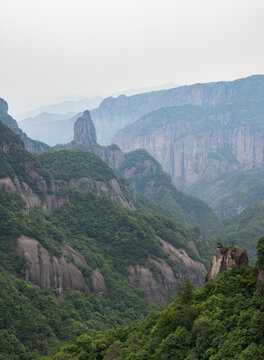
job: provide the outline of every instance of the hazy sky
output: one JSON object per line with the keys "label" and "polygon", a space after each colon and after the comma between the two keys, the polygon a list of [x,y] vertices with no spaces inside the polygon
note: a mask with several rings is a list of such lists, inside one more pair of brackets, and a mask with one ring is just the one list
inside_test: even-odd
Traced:
{"label": "hazy sky", "polygon": [[264,73],[264,0],[100,0],[0,0],[0,95],[10,103],[10,114],[18,113],[29,108],[50,103],[62,98],[81,97],[99,93],[112,93],[125,89],[157,85],[171,82],[185,84],[223,80],[229,80],[254,74]]}

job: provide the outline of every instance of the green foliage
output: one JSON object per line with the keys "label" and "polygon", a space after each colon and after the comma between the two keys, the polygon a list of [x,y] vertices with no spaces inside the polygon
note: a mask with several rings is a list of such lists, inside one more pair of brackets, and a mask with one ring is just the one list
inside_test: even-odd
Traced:
{"label": "green foliage", "polygon": [[218,241],[222,242],[224,244],[229,244],[232,242],[238,246],[246,248],[249,258],[250,262],[256,262],[256,248],[258,241],[259,237],[263,235],[264,231],[264,205],[256,204],[246,209],[238,215],[225,220],[212,231],[209,234],[211,243],[214,243]]}
{"label": "green foliage", "polygon": [[36,156],[36,158],[52,175],[55,179],[68,181],[72,179],[78,179],[84,177],[92,178],[92,179],[106,182],[111,179],[116,177],[113,172],[106,164],[106,163],[93,153],[86,151],[76,151],[62,150],[51,153],[45,153]]}
{"label": "green foliage", "polygon": [[[237,214],[240,210],[251,206],[257,203],[262,203],[264,200],[264,173],[263,169],[253,169],[246,171],[240,171],[232,174],[225,174],[217,179],[216,181],[210,182],[203,181],[195,184],[187,190],[194,195],[204,199],[223,219]],[[209,187],[214,187],[214,192],[207,191]]]}
{"label": "green foliage", "polygon": [[[207,233],[209,229],[213,228],[219,223],[219,219],[206,203],[199,199],[178,190],[173,184],[171,178],[167,173],[163,172],[160,164],[146,151],[141,149],[125,154],[125,159],[119,170],[119,174],[125,176],[128,171],[132,170],[134,172],[129,177],[129,181],[132,187],[139,195],[136,204],[138,209],[142,209],[172,217],[188,226],[192,226],[199,225],[203,232]],[[141,198],[142,194],[152,200],[154,203],[150,204],[148,200]],[[145,174],[147,162],[149,165],[148,174]]]}
{"label": "green foliage", "polygon": [[264,237],[261,237],[258,242],[257,249],[257,265],[260,270],[264,268]]}
{"label": "green foliage", "polygon": [[[63,348],[51,359],[103,359],[136,360],[140,359],[155,360],[162,359],[166,360],[183,359],[228,360],[232,359],[239,360],[249,359],[254,360],[264,359],[264,332],[263,319],[264,297],[256,286],[256,272],[254,268],[238,267],[223,273],[217,279],[205,284],[202,289],[192,290],[190,284],[183,284],[181,295],[166,309],[159,313],[151,313],[144,319],[127,327],[108,332],[100,336],[96,334],[89,337],[82,337],[73,344]],[[186,296],[190,294],[186,302]]]}

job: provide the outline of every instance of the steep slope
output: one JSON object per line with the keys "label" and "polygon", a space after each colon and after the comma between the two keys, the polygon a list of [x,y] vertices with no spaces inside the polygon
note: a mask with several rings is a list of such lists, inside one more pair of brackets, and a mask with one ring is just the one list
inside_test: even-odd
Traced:
{"label": "steep slope", "polygon": [[199,182],[188,188],[188,192],[203,199],[205,201],[217,212],[220,217],[227,218],[240,213],[246,208],[256,203],[264,203],[264,169],[253,169],[246,171],[240,171],[233,174],[226,174],[213,182]]}
{"label": "steep slope", "polygon": [[[84,335],[78,338],[75,343],[62,347],[51,359],[55,360],[64,359],[80,359],[84,357],[98,359],[120,359],[124,360],[137,359],[167,360],[174,359],[180,360],[193,359],[227,360],[231,359],[242,360],[250,359],[255,360],[264,359],[263,332],[263,288],[257,281],[258,270],[263,269],[263,260],[262,265],[259,269],[243,266],[235,266],[231,269],[220,274],[217,279],[207,282],[202,289],[194,290],[190,283],[186,283],[182,286],[180,296],[162,312],[152,312],[143,320],[125,327],[103,334],[96,334],[92,336]],[[259,256],[263,259],[263,237],[260,242],[262,249]]]}
{"label": "steep slope", "polygon": [[[1,303],[2,312],[8,315],[1,325],[0,338],[0,348],[3,354],[6,350],[13,359],[19,359],[18,351],[25,355],[25,359],[30,359],[29,352],[46,354],[54,343],[69,340],[83,333],[124,324],[141,317],[154,307],[151,303],[165,303],[174,297],[181,282],[185,279],[189,279],[198,285],[202,284],[208,262],[199,253],[202,239],[191,229],[187,229],[179,223],[164,216],[138,212],[121,206],[107,197],[96,193],[91,181],[102,181],[106,184],[114,179],[119,184],[111,169],[93,154],[76,151],[64,151],[39,155],[42,164],[38,163],[34,157],[26,151],[20,139],[7,126],[0,124],[0,156],[1,179],[9,178],[16,188],[12,189],[5,185],[0,187],[0,263]],[[47,209],[24,202],[28,198],[24,194],[24,188],[33,189],[42,202],[49,196],[59,197],[63,200],[56,209]],[[86,183],[83,189],[79,183],[71,187],[66,184],[84,178],[89,179],[89,189]],[[24,318],[27,312],[29,320],[22,325],[20,320]],[[13,306],[17,300],[22,302],[18,308]],[[51,182],[56,185],[55,193],[50,186]],[[28,281],[41,291],[38,294]],[[53,293],[60,297],[55,301]],[[30,324],[35,316],[35,325]],[[36,334],[31,338],[32,331]]]}
{"label": "steep slope", "polygon": [[1,98],[0,99],[0,121],[6,125],[13,131],[20,136],[20,137],[24,143],[27,150],[33,153],[35,152],[38,153],[46,152],[51,150],[49,146],[41,142],[30,139],[18,126],[17,122],[7,113],[8,111],[8,105],[6,101]]}
{"label": "steep slope", "polygon": [[105,147],[97,144],[97,138],[95,128],[89,112],[88,110],[83,112],[82,116],[79,116],[74,125],[73,140],[69,143],[64,145],[60,144],[57,145],[51,150],[56,151],[64,149],[69,150],[76,150],[89,151],[94,153],[103,159],[112,169],[116,169],[120,166],[124,159],[124,154],[117,146],[113,145]]}
{"label": "steep slope", "polygon": [[51,153],[47,153],[36,156],[37,160],[49,171],[56,180],[64,181],[70,188],[79,188],[85,191],[91,191],[98,195],[105,195],[119,204],[129,209],[133,209],[135,208],[133,203],[132,196],[129,191],[117,178],[112,169],[109,168],[104,161],[93,153],[85,151],[76,151],[62,150]]}
{"label": "steep slope", "polygon": [[57,193],[60,187],[51,177],[47,170],[44,169],[39,163],[35,161],[32,155],[26,151],[23,143],[17,135],[12,132],[9,128],[0,122],[0,183],[7,191],[18,192],[24,200],[29,208],[41,207],[45,210],[50,211],[60,206],[67,201],[67,197]]}
{"label": "steep slope", "polygon": [[[175,106],[181,106],[186,104],[195,105],[202,107],[210,107],[228,101],[234,97],[241,98],[257,98],[263,94],[264,84],[264,76],[259,75],[233,81],[202,84],[196,84],[188,86],[182,86],[177,88],[140,94],[128,97],[124,95],[114,98],[110,97],[102,101],[98,109],[93,110],[91,113],[98,135],[98,140],[100,144],[109,144],[115,133],[127,125],[131,124],[144,115],[160,108]],[[116,143],[115,138],[112,142]]]}
{"label": "steep slope", "polygon": [[137,192],[155,201],[157,205],[163,208],[165,213],[183,223],[190,226],[199,225],[204,233],[208,232],[208,230],[214,228],[219,222],[219,220],[209,206],[199,199],[177,190],[168,174],[162,171],[161,165],[148,153],[144,150],[140,149],[135,151],[125,154],[125,159],[118,170],[118,173],[128,179],[131,187]]}
{"label": "steep slope", "polygon": [[198,181],[214,181],[222,175],[228,173],[262,167],[264,162],[263,154],[264,122],[264,109],[263,95],[256,98],[238,99],[206,109],[189,105],[181,107],[173,107],[160,109],[143,117],[133,124],[120,131],[113,140],[125,153],[139,148],[144,148],[156,159],[161,163],[165,171],[171,175],[175,184],[182,189],[187,188]]}
{"label": "steep slope", "polygon": [[[172,183],[169,175],[163,172],[160,164],[144,150],[140,150],[124,155],[120,149],[114,145],[105,147],[97,145],[96,133],[90,115],[89,111],[85,111],[81,117],[76,121],[74,128],[74,140],[70,143],[63,146],[59,145],[55,147],[55,150],[62,149],[79,149],[93,152],[99,156],[122,177],[129,179],[130,187],[134,190],[157,202],[157,204],[154,210],[153,205],[147,204],[148,200],[139,197],[136,205],[137,209],[141,209],[147,211],[156,211],[164,215],[171,216],[187,225],[200,225],[204,232],[216,225],[218,221],[217,217],[207,205],[198,199],[178,191]],[[83,168],[85,168],[84,159],[83,160]],[[52,158],[51,154],[46,156]],[[80,154],[78,156],[87,156]]]}
{"label": "steep slope", "polygon": [[215,228],[211,231],[209,235],[212,243],[221,242],[226,245],[232,243],[236,244],[240,247],[247,248],[249,259],[251,263],[255,262],[256,258],[256,246],[259,238],[263,236],[264,230],[264,207],[260,204],[256,204],[247,208],[238,215],[225,220]]}

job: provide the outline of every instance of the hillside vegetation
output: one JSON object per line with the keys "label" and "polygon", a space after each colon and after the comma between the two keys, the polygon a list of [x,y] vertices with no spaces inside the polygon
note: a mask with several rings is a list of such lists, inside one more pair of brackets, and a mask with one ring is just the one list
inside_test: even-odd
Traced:
{"label": "hillside vegetation", "polygon": [[[125,154],[125,159],[118,171],[119,174],[128,178],[132,188],[138,193],[143,195],[154,201],[162,213],[174,218],[188,226],[200,226],[203,232],[206,233],[217,225],[220,221],[218,217],[206,203],[195,197],[184,193],[178,190],[172,182],[170,175],[163,171],[161,165],[148,152],[143,149],[138,149],[138,150]],[[157,211],[156,206],[152,207],[153,211]],[[142,201],[139,195],[139,202]],[[151,206],[149,208],[151,211]]]}
{"label": "hillside vegetation", "polygon": [[[263,285],[256,286],[257,268],[235,267],[230,271],[224,272],[215,280],[209,282],[201,289],[195,290],[190,283],[185,283],[182,287],[178,298],[167,308],[161,312],[152,312],[143,320],[104,334],[84,335],[78,338],[74,344],[64,346],[57,354],[52,357],[53,360],[74,359],[100,359],[139,360],[143,359],[152,360],[187,360],[209,359],[214,360],[259,360],[264,359],[264,344],[263,340],[264,330],[263,323],[264,317],[263,312],[264,306]],[[259,259],[263,259],[263,237],[258,248],[262,250]]]}

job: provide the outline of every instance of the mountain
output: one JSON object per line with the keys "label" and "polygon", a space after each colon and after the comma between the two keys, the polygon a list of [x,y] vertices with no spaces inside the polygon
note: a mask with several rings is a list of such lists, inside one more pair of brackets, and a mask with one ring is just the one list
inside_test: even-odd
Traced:
{"label": "mountain", "polygon": [[232,243],[232,242],[237,245],[241,247],[247,248],[249,259],[253,264],[256,260],[256,248],[258,240],[263,235],[264,231],[264,206],[260,204],[256,204],[247,208],[237,215],[225,220],[209,232],[209,236],[212,243],[221,242],[226,245]]}
{"label": "mountain", "polygon": [[[204,233],[207,233],[209,229],[214,228],[220,222],[218,218],[207,204],[195,197],[184,193],[180,191],[173,185],[171,177],[163,171],[161,165],[146,151],[142,149],[138,149],[138,150],[127,153],[123,161],[117,171],[119,175],[129,179],[130,187],[135,191],[154,201],[159,207],[163,208],[164,213],[187,225],[192,226],[199,225]],[[153,210],[153,204],[151,204],[149,211]],[[139,196],[139,201],[142,199]]]}
{"label": "mountain", "polygon": [[17,122],[8,114],[8,105],[6,101],[1,98],[0,99],[0,121],[6,125],[10,128],[17,134],[18,134],[24,143],[28,151],[33,152],[42,153],[40,152],[50,151],[50,147],[44,143],[30,139],[18,126]]}
{"label": "mountain", "polygon": [[43,113],[53,113],[62,115],[63,114],[65,115],[72,112],[74,113],[78,113],[83,111],[87,109],[91,109],[96,108],[100,104],[103,99],[104,98],[98,97],[94,97],[92,98],[86,98],[76,101],[66,101],[59,103],[51,105],[43,106],[24,113],[19,116],[18,115],[18,120],[22,120],[31,117],[35,117],[40,114]]}
{"label": "mountain", "polygon": [[[257,168],[262,168],[264,161],[263,155],[264,117],[263,95],[264,91],[264,76],[253,76],[248,78],[227,83],[205,84],[200,86],[200,102],[202,106],[188,105],[162,108],[144,116],[134,123],[119,131],[113,140],[123,151],[128,152],[140,148],[144,148],[156,159],[160,162],[166,172],[170,174],[175,184],[181,189],[185,189],[198,182],[209,182],[214,181],[225,174]],[[204,95],[206,89],[211,89],[211,97]],[[218,92],[221,87],[221,96]]]}
{"label": "mountain", "polygon": [[229,174],[225,174],[214,181],[208,182],[198,182],[189,188],[188,187],[188,192],[206,201],[218,214],[222,218],[227,218],[240,213],[248,207],[256,203],[264,204],[264,171],[261,167],[260,169],[254,169],[246,171],[240,171]]}
{"label": "mountain", "polygon": [[196,84],[188,86],[182,86],[172,89],[151,92],[129,96],[121,95],[116,98],[110,97],[103,100],[99,107],[90,112],[97,131],[98,137],[99,144],[108,144],[112,142],[116,143],[116,139],[113,135],[126,126],[133,123],[141,117],[160,108],[176,106],[190,105],[194,105],[205,108],[226,102],[234,98],[255,98],[263,95],[263,90],[264,76],[258,75],[246,78],[228,82],[221,82],[201,84]]}
{"label": "mountain", "polygon": [[[107,147],[98,145],[96,131],[88,109],[76,119],[74,124],[73,135],[73,139],[70,143],[64,144],[60,144],[48,149],[48,151],[73,150],[92,152],[101,158],[122,177],[129,178],[131,184],[135,184],[135,179],[138,185],[131,188],[148,197],[146,198],[139,197],[137,203],[137,209],[146,210],[164,215],[171,216],[177,220],[182,222],[186,225],[199,225],[205,233],[210,229],[217,224],[218,220],[214,213],[206,204],[194,197],[179,192],[172,183],[169,175],[163,172],[160,164],[156,161],[145,151],[140,151],[126,155],[115,145],[107,146]],[[79,156],[77,163],[81,161],[85,170],[86,166],[85,162],[91,160],[87,154],[86,161]],[[147,181],[145,189],[141,188],[141,184]],[[61,156],[61,161],[65,163],[68,160]],[[39,153],[38,148],[34,148],[33,151]],[[21,130],[17,128],[20,135],[23,134]],[[55,159],[56,155],[52,156],[50,158]],[[155,203],[149,201],[151,198]],[[151,179],[149,175],[155,177]],[[11,120],[16,124],[15,120]],[[44,158],[48,158],[47,154]],[[55,165],[58,165],[58,160]],[[96,188],[94,184],[93,189]]]}
{"label": "mountain", "polygon": [[113,145],[105,147],[97,144],[97,138],[96,133],[89,111],[85,111],[81,117],[79,117],[74,126],[74,139],[71,143],[63,145],[57,145],[53,150],[68,149],[72,150],[75,149],[93,152],[100,157],[113,169],[121,176],[129,180],[131,189],[153,200],[156,204],[150,203],[140,196],[137,202],[137,209],[142,208],[151,212],[155,211],[174,218],[188,226],[199,225],[204,233],[218,224],[219,220],[210,208],[202,201],[192,196],[180,192],[172,183],[170,176],[163,171],[160,164],[144,150],[139,150],[124,155],[117,146]]}
{"label": "mountain", "polygon": [[[232,359],[241,360],[251,359],[259,360],[264,358],[264,352],[263,337],[264,333],[263,322],[263,276],[263,248],[264,238],[260,238],[258,246],[258,268],[246,266],[246,250],[229,247],[216,252],[213,262],[213,267],[216,257],[220,257],[221,266],[227,261],[227,267],[221,270],[217,269],[218,278],[206,283],[202,289],[195,289],[189,282],[182,285],[179,297],[162,312],[152,312],[144,319],[127,326],[103,334],[85,335],[80,336],[74,343],[64,346],[53,356],[49,358],[54,360],[61,359],[79,359],[83,358],[100,359],[122,359],[126,360],[135,359],[169,360],[173,359],[182,360],[193,359],[228,360]],[[236,265],[230,268],[230,262]],[[228,255],[234,256],[231,260]]]}
{"label": "mountain", "polygon": [[60,114],[44,112],[40,114],[33,117],[27,118],[19,122],[19,126],[32,138],[37,139],[40,141],[44,142],[50,146],[53,146],[59,143],[63,143],[62,144],[70,142],[72,138],[73,127],[75,122],[80,115],[80,113],[76,114],[72,112],[67,114]]}
{"label": "mountain", "polygon": [[[176,221],[162,215],[136,211],[133,196],[125,185],[103,161],[93,153],[65,150],[36,155],[27,152],[20,138],[5,125],[0,122],[0,223],[0,272],[2,320],[0,334],[0,353],[4,359],[32,359],[47,354],[65,341],[70,341],[79,335],[122,325],[143,316],[151,309],[158,308],[174,297],[181,282],[186,278],[198,285],[202,285],[208,261],[201,256],[197,248],[202,248],[200,235]],[[77,123],[83,126],[83,118]]]}

